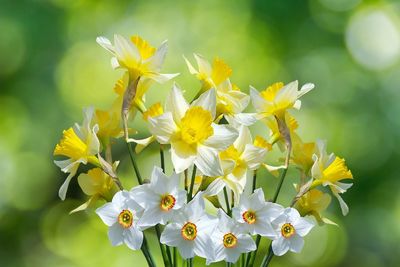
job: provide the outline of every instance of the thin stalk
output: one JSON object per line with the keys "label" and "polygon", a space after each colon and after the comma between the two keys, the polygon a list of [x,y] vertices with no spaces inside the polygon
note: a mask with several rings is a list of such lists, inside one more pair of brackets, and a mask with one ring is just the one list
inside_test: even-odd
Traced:
{"label": "thin stalk", "polygon": [[142,185],[143,183],[141,175],[136,162],[132,148],[130,144],[130,143],[126,142],[129,153],[131,161],[132,164],[138,181],[139,185]]}
{"label": "thin stalk", "polygon": [[247,255],[248,254],[242,254],[241,257],[241,261],[240,265],[241,267],[245,267],[245,259]]}
{"label": "thin stalk", "polygon": [[189,267],[193,267],[193,258],[189,258],[188,260],[187,258],[187,266]]}
{"label": "thin stalk", "polygon": [[257,170],[254,170],[253,175],[252,191],[253,192],[255,191],[257,182]]}
{"label": "thin stalk", "polygon": [[184,170],[184,187],[186,192],[188,192],[188,170],[186,170],[188,169]]}
{"label": "thin stalk", "polygon": [[264,258],[262,263],[261,266],[264,267],[268,266],[272,259],[274,254],[273,255],[272,246],[272,242],[271,245],[269,247],[268,254]]}
{"label": "thin stalk", "polygon": [[171,263],[171,262],[167,256],[167,254],[164,248],[164,246],[160,241],[161,231],[159,225],[157,225],[156,224],[155,229],[157,235],[158,241],[160,248],[164,264],[165,267],[172,266]]}
{"label": "thin stalk", "polygon": [[197,168],[195,164],[193,167],[192,173],[191,182],[189,190],[187,197],[187,202],[191,201],[193,197],[193,190],[195,181],[196,173]]}
{"label": "thin stalk", "polygon": [[231,216],[231,210],[230,208],[228,195],[226,187],[223,188],[223,189],[226,206],[227,211],[226,209],[226,211],[229,216]]}
{"label": "thin stalk", "polygon": [[144,256],[147,262],[149,267],[154,267],[156,266],[152,257],[149,251],[148,244],[147,245],[147,240],[144,235],[143,238],[143,243],[141,249]]}
{"label": "thin stalk", "polygon": [[177,251],[176,247],[173,247],[173,266],[176,267],[177,267]]}
{"label": "thin stalk", "polygon": [[164,146],[160,145],[160,155],[161,167],[164,173],[165,173],[165,165],[164,154],[163,147]]}

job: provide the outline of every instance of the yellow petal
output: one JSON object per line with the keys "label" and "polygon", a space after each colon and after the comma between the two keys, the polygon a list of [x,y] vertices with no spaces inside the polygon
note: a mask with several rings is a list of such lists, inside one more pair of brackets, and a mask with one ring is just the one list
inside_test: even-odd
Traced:
{"label": "yellow petal", "polygon": [[320,180],[332,182],[333,183],[343,179],[352,179],[353,177],[351,172],[347,167],[344,159],[337,157],[336,157],[334,161],[323,171],[323,178]]}
{"label": "yellow petal", "polygon": [[140,37],[136,35],[137,36],[132,36],[131,39],[132,43],[134,43],[138,49],[141,56],[143,60],[147,59],[154,55],[156,49],[153,47],[146,41]]}
{"label": "yellow petal", "polygon": [[232,69],[222,60],[218,58],[216,58],[213,63],[211,77],[211,78],[217,86],[218,85],[227,79],[231,75],[232,71]]}

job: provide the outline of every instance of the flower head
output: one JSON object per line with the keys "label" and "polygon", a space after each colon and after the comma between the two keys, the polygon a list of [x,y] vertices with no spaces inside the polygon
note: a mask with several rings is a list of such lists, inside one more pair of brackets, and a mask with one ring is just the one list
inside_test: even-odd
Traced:
{"label": "flower head", "polygon": [[317,154],[314,154],[313,157],[314,163],[311,169],[312,176],[315,180],[312,185],[312,187],[319,186],[317,185],[329,186],[331,190],[334,195],[338,200],[340,204],[343,215],[347,214],[349,210],[347,205],[339,194],[345,193],[352,185],[351,183],[349,184],[340,182],[341,180],[348,179],[353,179],[352,173],[345,164],[345,160],[336,156],[332,152],[329,156],[326,151],[326,142],[319,140],[317,142]]}
{"label": "flower head", "polygon": [[228,216],[221,208],[218,212],[218,223],[216,228],[211,237],[215,246],[215,258],[207,261],[207,263],[220,261],[224,260],[231,263],[236,263],[241,254],[256,250],[256,245],[254,241],[248,233],[246,233],[239,223]]}
{"label": "flower head", "polygon": [[119,35],[114,35],[114,46],[106,37],[97,37],[96,41],[104,48],[114,55],[111,60],[111,64],[114,69],[119,68],[124,68],[129,72],[130,80],[134,81],[141,77],[150,79],[160,83],[164,82],[171,79],[178,74],[163,74],[159,73],[165,58],[168,48],[167,41],[164,41],[159,48],[155,49],[149,43],[138,36],[133,36],[128,40]]}
{"label": "flower head", "polygon": [[275,237],[273,237],[272,245],[272,249],[275,255],[280,256],[284,255],[289,250],[296,253],[300,252],[304,244],[303,237],[308,234],[310,230],[314,227],[314,223],[310,220],[306,218],[301,217],[297,210],[293,208],[285,208],[282,212],[277,218],[272,221],[272,225],[275,231]]}
{"label": "flower head", "polygon": [[334,224],[333,222],[326,218],[322,216],[322,212],[328,207],[331,201],[331,196],[327,193],[325,193],[317,189],[311,189],[299,199],[296,203],[295,207],[299,212],[302,216],[311,215],[321,224],[327,223],[328,224]]}
{"label": "flower head", "polygon": [[165,104],[164,113],[158,116],[149,118],[150,128],[151,132],[161,144],[171,144],[171,158],[176,172],[180,173],[189,167],[194,163],[203,174],[210,176],[217,176],[223,174],[218,156],[218,152],[223,150],[233,143],[239,133],[232,127],[225,125],[218,125],[213,122],[215,118],[215,91],[212,89],[206,92],[190,105],[185,100],[180,89],[175,84]]}
{"label": "flower head", "polygon": [[184,205],[180,211],[172,218],[172,222],[167,225],[161,235],[160,242],[169,246],[177,247],[183,259],[193,258],[196,255],[205,258],[209,258],[214,254],[209,237],[216,224],[216,219],[213,218],[205,213],[204,201],[201,193],[198,193],[188,204]]}
{"label": "flower head", "polygon": [[63,156],[68,157],[68,159],[54,162],[64,173],[69,173],[65,181],[59,191],[59,196],[63,201],[65,198],[69,183],[76,173],[80,163],[85,164],[89,162],[95,165],[99,165],[99,162],[96,156],[100,150],[100,143],[97,136],[98,126],[96,123],[93,127],[93,116],[94,112],[93,108],[87,108],[83,110],[84,120],[82,125],[75,124],[75,126],[63,131],[63,136],[59,143],[56,146],[53,154],[56,156]]}
{"label": "flower head", "polygon": [[96,210],[96,212],[102,220],[109,228],[108,235],[112,245],[117,246],[125,243],[130,249],[135,250],[140,249],[143,241],[143,234],[139,225],[139,219],[142,214],[143,210],[140,205],[139,205],[132,199],[127,191],[120,191],[115,194],[111,202],[107,203]]}
{"label": "flower head", "polygon": [[141,227],[148,227],[153,226],[159,223],[161,224],[165,224],[172,219],[177,210],[182,207],[186,200],[186,191],[179,189],[179,175],[175,174],[169,177],[164,174],[160,168],[154,167],[151,177],[150,183],[136,187],[131,190],[132,197],[144,208],[144,213],[141,219]]}
{"label": "flower head", "polygon": [[249,196],[242,195],[240,199],[239,205],[232,209],[232,214],[234,219],[243,225],[244,229],[246,229],[249,233],[253,235],[258,234],[262,236],[266,236],[270,238],[274,236],[275,234],[272,227],[270,222],[274,219],[281,213],[283,209],[280,205],[273,203],[265,202],[263,190],[259,188],[254,191],[254,193]]}
{"label": "flower head", "polygon": [[280,82],[274,84],[268,87],[263,91],[259,92],[254,88],[250,86],[250,95],[254,106],[258,113],[260,118],[264,118],[270,116],[284,117],[285,112],[289,109],[293,108],[300,109],[301,104],[300,97],[310,91],[314,88],[314,84],[309,83],[302,86],[302,88],[298,91],[298,82],[294,81],[286,85]]}

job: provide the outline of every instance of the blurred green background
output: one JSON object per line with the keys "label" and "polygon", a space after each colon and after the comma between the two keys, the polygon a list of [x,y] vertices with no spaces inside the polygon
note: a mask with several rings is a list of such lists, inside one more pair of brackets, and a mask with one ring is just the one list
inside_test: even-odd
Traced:
{"label": "blurred green background", "polygon": [[[181,54],[201,53],[210,60],[216,56],[223,58],[233,69],[232,81],[247,92],[250,84],[260,89],[276,81],[288,82],[297,79],[302,83],[315,82],[316,89],[303,97],[302,111],[292,113],[300,121],[300,132],[304,140],[327,139],[329,150],[345,158],[355,178],[353,187],[343,196],[351,208],[349,215],[342,218],[336,200],[325,215],[341,226],[318,227],[307,237],[305,248],[300,255],[289,254],[273,261],[271,266],[400,266],[400,183],[398,171],[399,162],[400,114],[400,3],[396,1],[337,0],[283,1],[253,0],[249,1],[154,1],[36,0],[28,1],[0,0],[0,266],[145,266],[141,252],[133,252],[125,247],[110,247],[105,227],[93,212],[68,215],[69,211],[86,201],[74,179],[65,202],[60,201],[56,194],[65,177],[53,163],[52,151],[61,136],[62,130],[81,120],[81,108],[90,105],[107,109],[115,97],[112,88],[122,72],[111,70],[110,55],[95,43],[96,36],[103,35],[111,39],[115,32],[127,36],[138,34],[155,46],[168,38],[170,47],[163,73],[181,72],[176,81],[192,96],[199,87],[198,81],[188,73]],[[120,172],[125,185],[134,185],[134,177],[123,146],[117,144],[113,154],[122,160]],[[152,162],[158,162],[157,146],[152,146],[140,155],[139,162],[146,177],[150,173]],[[163,100],[171,84],[152,86],[147,97],[149,103]],[[270,177],[264,181],[266,194],[271,195],[276,182]],[[289,182],[285,182],[284,197],[294,194]],[[158,252],[153,232],[148,232],[153,249]],[[266,135],[266,128],[260,124],[253,129]],[[267,250],[267,242],[263,241],[262,253]],[[283,196],[281,204],[289,204]]]}

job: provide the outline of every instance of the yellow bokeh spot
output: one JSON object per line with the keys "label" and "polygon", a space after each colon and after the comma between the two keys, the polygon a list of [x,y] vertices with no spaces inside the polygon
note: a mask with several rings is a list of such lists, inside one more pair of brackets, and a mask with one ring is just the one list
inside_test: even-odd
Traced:
{"label": "yellow bokeh spot", "polygon": [[213,133],[212,123],[213,119],[211,114],[209,111],[205,110],[201,107],[192,107],[186,111],[185,115],[181,121],[181,139],[186,143],[190,145],[194,144],[198,144],[202,142],[212,135]]}

